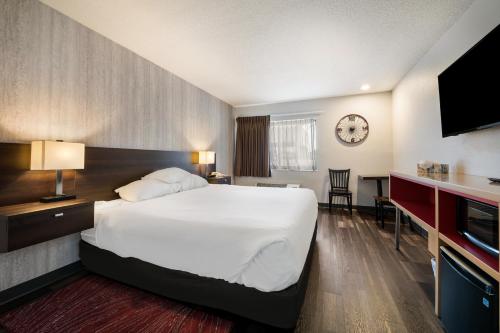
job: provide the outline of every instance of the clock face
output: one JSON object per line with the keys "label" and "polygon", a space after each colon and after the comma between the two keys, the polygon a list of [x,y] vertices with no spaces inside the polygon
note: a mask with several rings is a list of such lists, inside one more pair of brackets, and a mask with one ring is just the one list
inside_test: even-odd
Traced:
{"label": "clock face", "polygon": [[336,127],[336,133],[339,139],[347,143],[359,143],[365,140],[368,135],[369,131],[369,127],[368,123],[365,118],[359,115],[355,114],[350,114],[340,119]]}

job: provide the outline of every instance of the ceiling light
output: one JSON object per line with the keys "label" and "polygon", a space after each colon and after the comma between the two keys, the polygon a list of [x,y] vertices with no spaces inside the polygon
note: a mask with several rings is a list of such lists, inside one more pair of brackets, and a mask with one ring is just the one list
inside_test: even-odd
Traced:
{"label": "ceiling light", "polygon": [[364,84],[359,88],[363,91],[371,90],[369,89],[371,88],[369,84]]}

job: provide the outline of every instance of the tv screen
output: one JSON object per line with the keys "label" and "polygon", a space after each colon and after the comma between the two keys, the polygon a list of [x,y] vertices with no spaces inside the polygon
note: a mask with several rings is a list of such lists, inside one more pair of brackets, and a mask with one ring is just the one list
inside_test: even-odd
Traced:
{"label": "tv screen", "polygon": [[493,126],[500,125],[500,24],[498,26],[442,73],[438,77],[440,100],[442,133],[443,137],[451,136]]}

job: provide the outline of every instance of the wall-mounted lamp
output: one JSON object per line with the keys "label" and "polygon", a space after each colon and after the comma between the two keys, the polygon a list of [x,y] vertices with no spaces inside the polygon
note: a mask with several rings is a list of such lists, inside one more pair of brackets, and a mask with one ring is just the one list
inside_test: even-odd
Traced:
{"label": "wall-mounted lamp", "polygon": [[85,145],[80,143],[73,143],[58,141],[33,141],[31,145],[31,170],[56,170],[56,192],[54,196],[44,197],[39,200],[42,202],[53,202],[77,198],[75,195],[67,195],[63,193],[63,178],[62,171],[69,169],[84,169],[85,151]]}
{"label": "wall-mounted lamp", "polygon": [[211,151],[199,151],[198,154],[198,164],[203,165],[204,165],[204,172],[203,174],[206,178],[207,174],[207,165],[216,163],[215,162],[215,152]]}

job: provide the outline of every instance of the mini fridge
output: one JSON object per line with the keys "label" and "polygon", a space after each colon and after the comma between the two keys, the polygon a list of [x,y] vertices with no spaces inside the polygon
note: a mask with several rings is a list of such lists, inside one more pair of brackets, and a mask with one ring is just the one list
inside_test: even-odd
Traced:
{"label": "mini fridge", "polygon": [[465,259],[447,247],[440,246],[440,280],[441,320],[444,327],[448,333],[454,333],[465,332],[469,333],[478,332],[485,333],[492,332],[499,333],[498,319],[499,315],[498,308],[498,283],[489,277]]}

